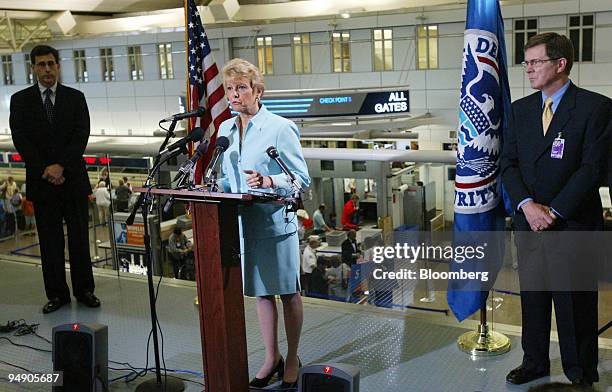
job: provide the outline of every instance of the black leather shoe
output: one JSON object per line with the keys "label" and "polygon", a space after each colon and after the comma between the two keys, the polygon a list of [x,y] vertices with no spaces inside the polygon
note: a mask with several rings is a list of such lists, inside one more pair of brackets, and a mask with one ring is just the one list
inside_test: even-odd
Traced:
{"label": "black leather shoe", "polygon": [[[296,379],[295,381],[291,382],[285,381],[284,378],[279,388],[280,389],[296,389],[298,384],[298,380]],[[300,359],[298,355],[298,371],[299,373],[299,368],[303,367]]]}
{"label": "black leather shoe", "polygon": [[76,298],[79,303],[83,303],[86,306],[92,308],[99,307],[101,304],[100,300],[92,293],[91,292],[87,292],[82,295]]}
{"label": "black leather shoe", "polygon": [[60,308],[64,305],[70,303],[70,299],[66,300],[61,299],[57,297],[49,300],[44,306],[42,310],[43,313],[46,314],[54,312]]}
{"label": "black leather shoe", "polygon": [[268,385],[272,377],[277,373],[279,378],[282,378],[284,373],[284,360],[282,356],[281,356],[278,362],[271,372],[265,377],[260,379],[256,377],[251,380],[249,384],[250,386],[255,387],[262,388]]}
{"label": "black leather shoe", "polygon": [[527,368],[522,365],[509,372],[505,379],[509,383],[517,385],[523,384],[540,378],[545,377],[550,375],[549,371],[540,372],[536,372],[535,370]]}

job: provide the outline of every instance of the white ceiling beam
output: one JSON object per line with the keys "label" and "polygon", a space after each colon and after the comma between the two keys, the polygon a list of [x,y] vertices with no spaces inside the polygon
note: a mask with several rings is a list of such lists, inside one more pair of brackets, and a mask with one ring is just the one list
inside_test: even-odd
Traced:
{"label": "white ceiling beam", "polygon": [[[149,29],[162,28],[172,28],[182,26],[185,24],[184,8],[178,8],[149,15],[135,16],[120,18],[103,19],[88,21],[78,22],[74,30],[75,33],[84,35],[110,33],[132,31],[145,31]],[[208,7],[199,7],[201,20],[205,25],[214,23],[214,19]]]}
{"label": "white ceiling beam", "polygon": [[[33,38],[35,34],[39,31],[39,29],[44,22],[45,24],[45,21],[44,20],[40,20],[37,26],[30,32],[29,33],[27,37],[23,40],[19,46],[19,50],[23,50],[23,47],[29,42],[31,38]],[[23,28],[27,31],[28,31],[25,27]]]}
{"label": "white ceiling beam", "polygon": [[15,37],[15,33],[13,28],[11,18],[7,16],[6,20],[9,32],[11,42],[10,40],[10,43],[11,45],[14,50],[17,50],[17,46]]}
{"label": "white ceiling beam", "polygon": [[[48,12],[30,11],[24,11],[4,10],[0,10],[3,16],[18,20],[35,20],[48,18],[52,14]],[[27,3],[27,1],[24,2]]]}

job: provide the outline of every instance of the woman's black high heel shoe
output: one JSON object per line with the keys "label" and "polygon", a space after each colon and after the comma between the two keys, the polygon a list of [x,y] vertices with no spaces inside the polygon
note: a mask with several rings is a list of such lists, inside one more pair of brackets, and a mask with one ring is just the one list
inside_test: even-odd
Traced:
{"label": "woman's black high heel shoe", "polygon": [[269,374],[265,377],[260,379],[260,378],[255,377],[250,381],[249,385],[253,387],[257,387],[261,388],[267,386],[274,375],[277,374],[279,379],[282,379],[284,372],[284,360],[282,356],[281,356],[277,364]]}
{"label": "woman's black high heel shoe", "polygon": [[[288,389],[297,388],[298,383],[298,379],[296,378],[296,380],[292,382],[290,382],[283,380],[279,388],[280,389]],[[298,355],[298,377],[299,379],[299,368],[303,367],[300,359]]]}

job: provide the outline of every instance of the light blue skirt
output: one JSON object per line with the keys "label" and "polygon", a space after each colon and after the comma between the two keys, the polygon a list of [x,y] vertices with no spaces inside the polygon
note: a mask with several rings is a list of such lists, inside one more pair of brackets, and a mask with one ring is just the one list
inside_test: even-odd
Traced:
{"label": "light blue skirt", "polygon": [[297,232],[290,234],[260,239],[241,239],[243,282],[244,295],[253,297],[275,295],[294,294],[300,291],[299,277],[300,269],[299,241]]}

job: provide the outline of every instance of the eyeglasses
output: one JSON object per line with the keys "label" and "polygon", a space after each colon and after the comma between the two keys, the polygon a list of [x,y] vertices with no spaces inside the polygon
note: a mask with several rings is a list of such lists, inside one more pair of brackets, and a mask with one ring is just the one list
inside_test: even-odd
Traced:
{"label": "eyeglasses", "polygon": [[525,69],[529,66],[535,67],[539,67],[540,66],[546,62],[559,60],[561,58],[553,58],[551,59],[537,59],[526,61],[521,62],[521,64]]}
{"label": "eyeglasses", "polygon": [[55,61],[51,60],[47,61],[42,61],[35,64],[36,66],[40,68],[44,68],[47,66],[52,67],[57,64]]}

